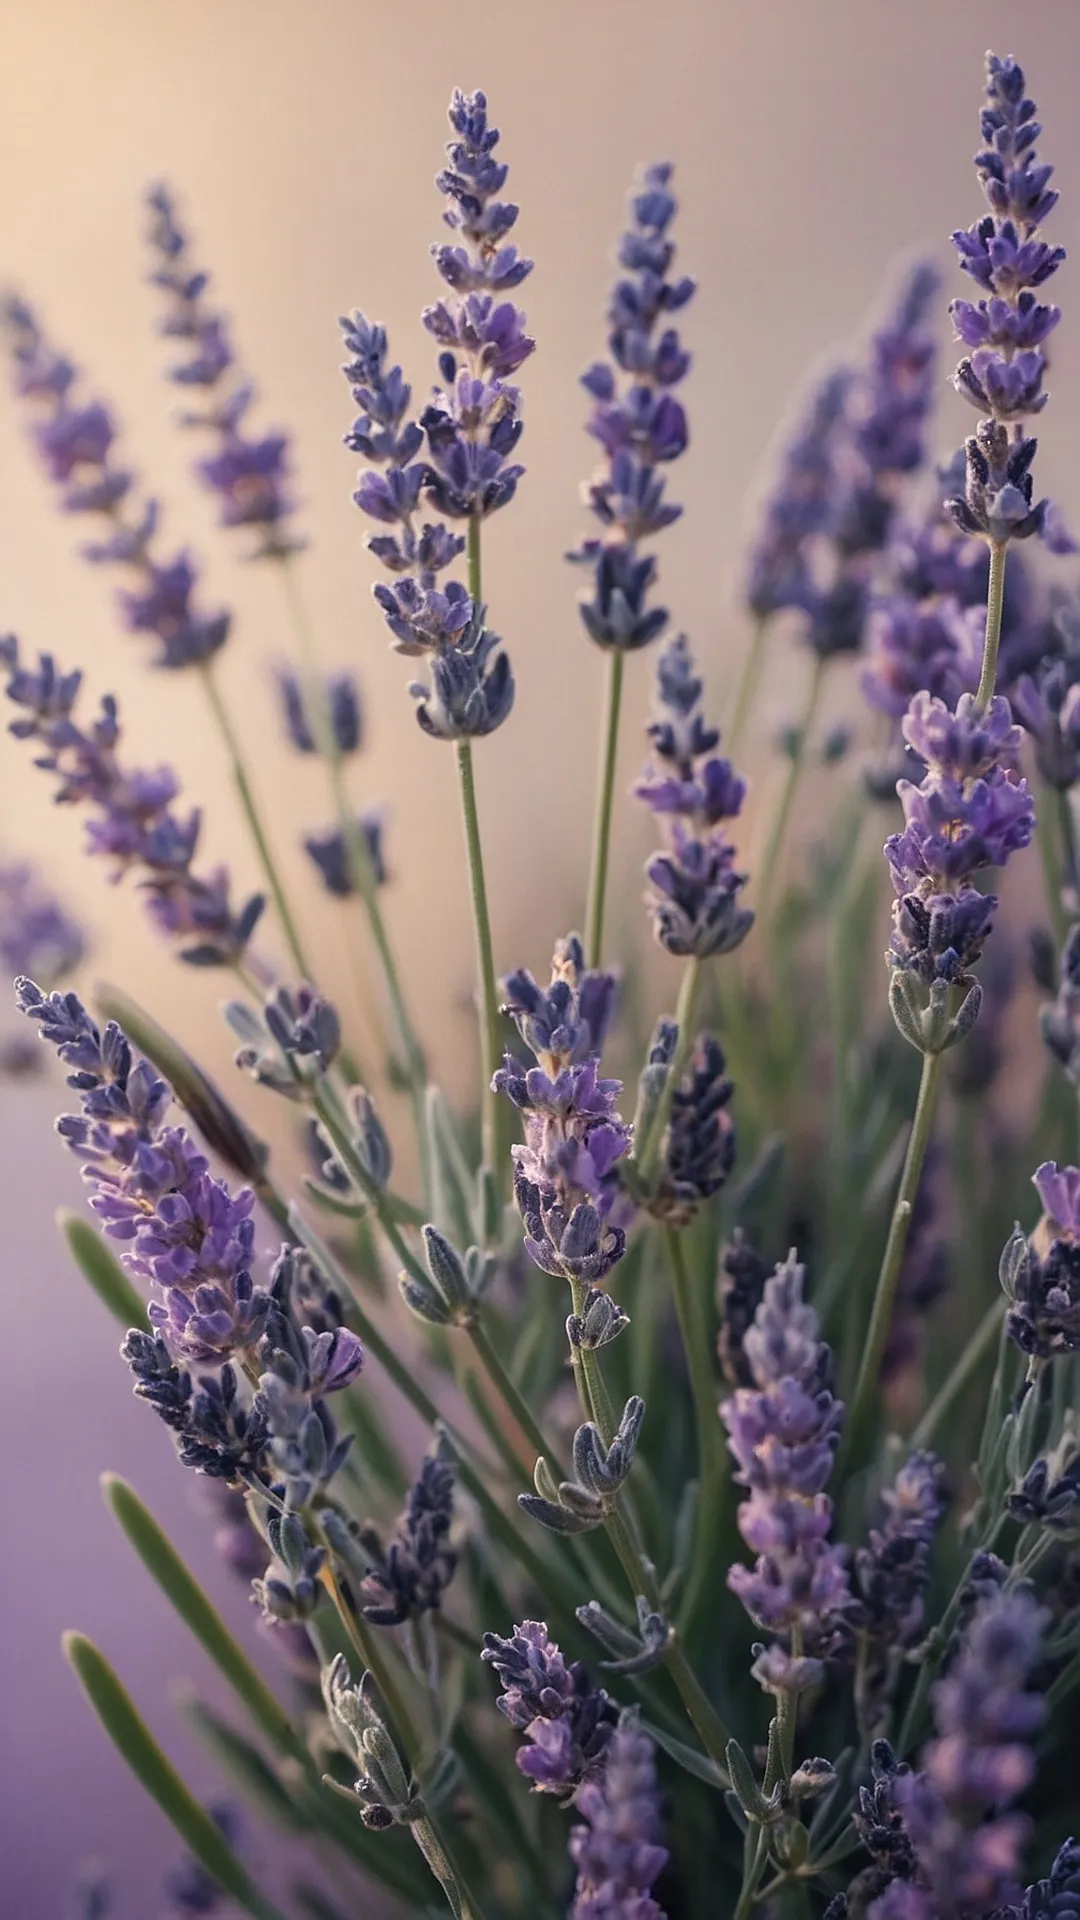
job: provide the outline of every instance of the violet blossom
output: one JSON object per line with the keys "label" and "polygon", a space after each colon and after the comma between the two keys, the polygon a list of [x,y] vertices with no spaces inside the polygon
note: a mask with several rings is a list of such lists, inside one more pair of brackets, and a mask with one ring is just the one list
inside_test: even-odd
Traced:
{"label": "violet blossom", "polygon": [[681,516],[682,507],[667,500],[663,467],[683,454],[689,438],[686,414],[674,391],[689,370],[690,358],[676,328],[663,322],[684,307],[696,289],[690,277],[671,277],[676,247],[668,234],[678,206],[670,189],[672,166],[656,163],[646,168],[630,202],[631,221],[618,246],[618,277],[608,304],[610,360],[593,364],[581,379],[594,404],[587,428],[602,448],[604,465],[584,489],[584,498],[603,529],[567,557],[591,570],[593,582],[578,604],[587,634],[601,647],[631,651],[651,643],[667,624],[667,609],[647,606],[656,571],[655,558],[639,546]]}
{"label": "violet blossom", "polygon": [[51,655],[41,654],[36,672],[21,665],[15,639],[0,640],[0,667],[7,670],[6,694],[24,713],[8,728],[17,738],[34,740],[44,751],[35,764],[56,776],[58,804],[84,804],[92,811],[87,826],[87,851],[115,862],[114,880],[131,871],[138,875],[150,915],[161,933],[180,942],[179,957],[198,965],[230,965],[243,954],[264,906],[262,895],[254,895],[237,911],[232,907],[228,871],[222,866],[202,877],[193,871],[202,826],[198,809],[182,817],[171,809],[180,792],[177,776],[165,766],[150,770],[124,769],[118,758],[121,730],[115,698],[104,696],[98,717],[85,729],[73,718],[82,672],[60,673]]}
{"label": "violet blossom", "polygon": [[1038,162],[1034,145],[1040,134],[1034,102],[1025,96],[1025,77],[1015,59],[986,55],[986,103],[979,118],[984,145],[974,162],[990,211],[972,227],[952,234],[961,266],[984,296],[976,301],[956,300],[950,307],[958,339],[971,350],[959,364],[953,381],[957,389],[984,417],[967,443],[964,493],[946,504],[961,530],[982,536],[995,547],[1040,532],[1057,548],[1067,545],[1046,501],[1033,503],[1032,463],[1038,442],[1024,431],[1024,419],[1041,411],[1048,397],[1043,388],[1047,359],[1045,343],[1061,317],[1058,307],[1041,303],[1039,292],[1065,258],[1065,251],[1042,240],[1039,229],[1059,198],[1049,184],[1052,168]]}
{"label": "violet blossom", "polygon": [[85,954],[85,939],[81,928],[63,909],[58,899],[48,891],[38,874],[26,862],[0,862],[0,965],[9,979],[26,974],[36,975],[50,990],[79,964]]}
{"label": "violet blossom", "polygon": [[169,370],[169,377],[189,394],[199,394],[204,411],[183,413],[182,425],[207,429],[217,438],[216,452],[195,462],[194,473],[218,499],[220,524],[227,528],[252,527],[260,538],[252,558],[281,558],[303,545],[287,527],[295,504],[289,494],[289,437],[280,431],[252,437],[243,426],[256,392],[243,378],[226,378],[235,367],[235,354],[226,317],[207,300],[208,275],[194,267],[186,234],[178,224],[173,196],[159,183],[146,195],[150,221],[148,238],[156,263],[150,282],[168,297],[159,332],[182,343],[183,358]]}
{"label": "violet blossom", "polygon": [[904,739],[926,764],[927,772],[919,787],[904,779],[896,786],[907,822],[903,831],[889,836],[884,845],[895,894],[890,962],[896,973],[909,974],[931,988],[937,983],[965,985],[990,931],[998,899],[971,885],[975,874],[988,866],[1002,866],[1012,853],[1030,844],[1036,820],[1029,788],[1017,771],[1021,732],[1013,723],[1007,700],[998,695],[981,714],[972,695],[962,694],[954,713],[939,699],[921,692],[914,697],[901,727]]}
{"label": "violet blossom", "polygon": [[543,1622],[525,1620],[509,1638],[486,1632],[481,1659],[491,1664],[503,1687],[495,1705],[525,1738],[515,1757],[517,1765],[538,1792],[566,1795],[601,1771],[619,1718],[605,1691],[594,1685],[581,1662],[567,1663]]}
{"label": "violet blossom", "polygon": [[739,816],[747,788],[728,761],[714,753],[720,739],[719,730],[706,724],[701,711],[702,681],[696,674],[687,639],[681,635],[664,649],[657,662],[654,716],[647,733],[658,765],[647,767],[633,792],[669,825],[669,848],[652,856],[645,869],[652,886],[646,896],[657,941],[674,955],[704,958],[733,950],[746,937],[755,916],[738,903],[747,876],[735,871],[735,850],[722,830],[722,823]]}
{"label": "violet blossom", "polygon": [[525,1248],[538,1267],[554,1276],[596,1285],[625,1252],[625,1231],[609,1219],[619,1194],[617,1163],[629,1150],[631,1134],[615,1108],[622,1082],[600,1077],[600,1054],[616,984],[611,974],[586,969],[580,939],[571,934],[555,948],[550,987],[541,989],[527,970],[520,970],[503,981],[509,1013],[536,1061],[529,1067],[510,1053],[493,1078],[495,1090],[506,1094],[524,1116],[525,1144],[513,1147],[515,1197],[526,1228]]}
{"label": "violet blossom", "polygon": [[1027,1238],[1018,1226],[1003,1251],[999,1276],[1009,1304],[1005,1330],[1035,1368],[1059,1355],[1080,1351],[1080,1170],[1047,1162],[1040,1166],[1032,1178],[1045,1212],[1035,1234]]}
{"label": "violet blossom", "polygon": [[775,1637],[769,1646],[756,1649],[755,1676],[767,1691],[800,1693],[816,1683],[852,1605],[844,1550],[831,1542],[832,1504],[825,1492],[841,1430],[844,1410],[832,1393],[832,1359],[828,1347],[818,1340],[818,1316],[803,1300],[804,1271],[792,1253],[765,1284],[762,1300],[742,1344],[754,1386],[739,1388],[720,1406],[738,1476],[750,1494],[738,1510],[738,1529],[757,1558],[754,1566],[734,1565],[727,1582],[755,1622]]}
{"label": "violet blossom", "polygon": [[407,1495],[405,1507],[385,1547],[377,1529],[368,1523],[359,1533],[359,1542],[371,1560],[363,1585],[363,1616],[377,1626],[396,1626],[441,1608],[443,1596],[453,1577],[459,1556],[450,1542],[454,1497],[454,1468],[438,1449],[425,1457]]}
{"label": "violet blossom", "polygon": [[[368,538],[369,549],[394,579],[373,589],[400,653],[428,657],[431,684],[413,683],[418,722],[433,738],[462,739],[490,733],[508,717],[515,693],[510,664],[471,589],[458,579],[439,580],[466,549],[466,538],[446,522],[467,521],[475,540],[481,522],[512,499],[524,469],[512,459],[522,431],[519,390],[510,379],[536,344],[525,333],[525,317],[512,301],[497,297],[519,286],[533,266],[507,237],[516,223],[519,208],[499,198],[508,170],[492,156],[500,134],[488,124],[486,96],[455,91],[448,114],[455,137],[447,147],[450,164],[436,178],[448,202],[443,217],[457,239],[433,247],[434,264],[449,290],[422,317],[439,346],[438,367],[443,384],[416,420],[410,417],[411,391],[400,366],[389,366],[387,333],[358,310],[341,322],[351,359],[343,369],[360,413],[345,443],[370,463],[353,498],[362,511],[386,529]],[[423,503],[442,518],[417,520]]]}
{"label": "violet blossom", "polygon": [[868,1920],[980,1920],[1021,1897],[1017,1881],[1029,1820],[1010,1808],[1031,1781],[1035,1768],[1032,1744],[1045,1716],[1045,1701],[1028,1686],[1046,1617],[1027,1588],[1003,1589],[978,1605],[967,1627],[957,1659],[932,1692],[936,1737],[922,1752],[920,1770],[897,1773],[892,1794],[916,1860],[911,1879],[895,1881],[869,1908]]}
{"label": "violet blossom", "polygon": [[633,1712],[622,1714],[609,1742],[601,1774],[577,1787],[573,1806],[585,1823],[572,1828],[568,1851],[577,1869],[577,1881],[568,1920],[664,1920],[663,1912],[649,1891],[668,1860],[667,1850],[659,1843],[660,1814],[653,1742],[642,1730]]}
{"label": "violet blossom", "polygon": [[83,400],[78,391],[76,367],[47,342],[31,309],[22,300],[10,299],[2,316],[13,345],[16,390],[37,408],[31,435],[48,475],[61,489],[61,506],[66,513],[99,515],[105,522],[105,538],[83,546],[83,556],[95,564],[113,564],[128,569],[132,585],[120,590],[117,597],[124,624],[131,631],[153,634],[161,647],[155,664],[174,670],[205,663],[223,645],[229,634],[230,616],[227,612],[202,613],[194,602],[198,570],[187,551],[161,558],[154,543],[160,516],[157,502],[151,498],[129,509],[135,476],[113,458],[116,427],[110,410],[100,402]]}

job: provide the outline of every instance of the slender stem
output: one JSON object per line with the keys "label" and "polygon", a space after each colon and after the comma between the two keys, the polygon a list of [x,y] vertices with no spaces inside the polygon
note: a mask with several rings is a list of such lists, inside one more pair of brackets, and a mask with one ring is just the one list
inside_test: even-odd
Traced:
{"label": "slender stem", "polygon": [[764,1828],[758,1826],[754,1831],[754,1837],[752,1841],[748,1832],[745,1857],[743,1881],[737,1906],[733,1915],[733,1920],[748,1920],[756,1902],[757,1889],[767,1861],[767,1842]]}
{"label": "slender stem", "polygon": [[503,1104],[491,1084],[499,1061],[499,1009],[492,939],[475,789],[471,745],[467,738],[456,743],[462,809],[468,856],[481,994],[482,1139],[484,1165],[491,1170],[500,1197],[505,1196],[508,1158]]}
{"label": "slender stem", "polygon": [[[705,1750],[726,1775],[726,1750],[729,1734],[689,1664],[673,1629],[664,1660]],[[643,1553],[623,1513],[613,1504],[605,1524],[635,1599],[642,1594],[653,1611],[663,1612],[662,1598],[652,1565]],[[575,1377],[585,1418],[594,1418],[605,1445],[609,1445],[616,1429],[595,1348],[573,1348]],[[581,1314],[587,1289],[584,1282],[571,1282],[573,1312]]]}
{"label": "slender stem", "polygon": [[230,759],[234,781],[267,885],[272,896],[281,926],[294,963],[303,979],[314,980],[314,972],[305,955],[296,924],[263,827],[243,755],[216,677],[214,661],[208,660],[200,664],[200,672],[207,697]]}
{"label": "slender stem", "polygon": [[635,1157],[640,1178],[648,1184],[658,1160],[668,1122],[674,1092],[688,1059],[693,1041],[694,1010],[702,969],[702,960],[694,957],[687,960],[683,973],[675,1016],[678,1027],[678,1036],[666,1083],[651,1126],[643,1142],[635,1144]]}
{"label": "slender stem", "polygon": [[596,969],[602,965],[606,898],[609,861],[611,825],[624,671],[624,653],[617,645],[608,650],[605,714],[589,883],[586,925],[586,953],[588,966]]}
{"label": "slender stem", "polygon": [[520,1434],[535,1456],[544,1456],[560,1471],[558,1459],[553,1459],[549,1444],[525,1399],[507,1371],[481,1320],[465,1328],[473,1350],[486,1376]]}
{"label": "slender stem", "polygon": [[[1042,868],[1046,900],[1055,946],[1060,950],[1067,934],[1068,922],[1062,899],[1062,872],[1056,827],[1061,820],[1060,810],[1052,804],[1042,804],[1037,808],[1036,823],[1036,835]],[[1042,799],[1049,800],[1049,790],[1044,786]]]}
{"label": "slender stem", "polygon": [[896,1291],[910,1226],[911,1218],[932,1126],[941,1071],[941,1054],[924,1052],[918,1099],[896,1200],[894,1207],[853,1398],[851,1412],[837,1467],[838,1480],[853,1457],[858,1459],[878,1385],[881,1362],[892,1318]]}
{"label": "slender stem", "polygon": [[731,716],[725,727],[725,751],[733,756],[739,743],[759,686],[765,657],[764,641],[769,615],[759,615],[755,619],[744,653]]}
{"label": "slender stem", "polygon": [[1007,551],[1006,543],[990,543],[990,562],[986,624],[982,668],[975,702],[977,712],[982,713],[986,711],[994,694],[1002,619],[1005,567]]}
{"label": "slender stem", "polygon": [[817,653],[806,702],[791,756],[778,807],[773,819],[760,865],[762,884],[760,896],[760,916],[764,924],[774,899],[780,872],[785,837],[795,798],[806,762],[806,749],[817,710],[824,681],[825,657]]}
{"label": "slender stem", "polygon": [[306,608],[301,597],[294,558],[285,555],[280,570],[293,627],[306,670],[313,682],[311,713],[316,742],[327,769],[328,780],[352,882],[358,892],[381,967],[410,1082],[421,1162],[426,1161],[426,1133],[423,1105],[427,1073],[423,1051],[408,1011],[397,963],[379,900],[378,884],[368,847],[347,792],[344,766],[323,697],[316,646]]}
{"label": "slender stem", "polygon": [[716,1387],[709,1360],[709,1342],[700,1303],[687,1270],[683,1235],[667,1228],[664,1237],[671,1273],[673,1295],[693,1394],[697,1433],[699,1482],[694,1551],[690,1575],[680,1611],[680,1628],[690,1632],[701,1607],[714,1593],[714,1552],[720,1530],[728,1456],[718,1419]]}
{"label": "slender stem", "polygon": [[977,1371],[984,1358],[993,1348],[999,1332],[1006,1302],[1002,1297],[991,1305],[920,1421],[911,1437],[912,1450],[920,1450],[929,1446],[943,1418]]}

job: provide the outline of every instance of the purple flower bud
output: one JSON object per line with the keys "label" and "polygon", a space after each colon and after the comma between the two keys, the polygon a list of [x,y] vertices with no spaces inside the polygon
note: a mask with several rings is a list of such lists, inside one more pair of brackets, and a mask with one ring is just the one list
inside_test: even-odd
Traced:
{"label": "purple flower bud", "polygon": [[609,1740],[601,1774],[577,1787],[573,1806],[586,1823],[572,1828],[568,1847],[578,1874],[570,1920],[663,1920],[662,1910],[650,1895],[650,1888],[668,1860],[667,1850],[659,1844],[660,1816],[653,1743],[637,1724],[635,1714],[624,1712]]}
{"label": "purple flower bud", "polygon": [[492,1665],[504,1689],[495,1703],[511,1724],[525,1735],[525,1742],[516,1757],[519,1768],[532,1781],[535,1791],[567,1794],[600,1771],[617,1723],[616,1711],[604,1691],[595,1687],[580,1661],[567,1664],[543,1622],[524,1621],[508,1639],[487,1632],[481,1659]]}

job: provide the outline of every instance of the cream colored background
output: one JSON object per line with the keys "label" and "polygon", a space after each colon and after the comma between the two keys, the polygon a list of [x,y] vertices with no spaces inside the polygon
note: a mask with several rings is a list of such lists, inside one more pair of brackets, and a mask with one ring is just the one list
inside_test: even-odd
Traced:
{"label": "cream colored background", "polygon": [[[334,316],[357,303],[386,322],[422,396],[433,362],[417,314],[436,286],[426,246],[440,232],[434,187],[450,86],[486,87],[536,271],[522,295],[541,349],[524,370],[527,482],[488,537],[487,579],[493,617],[511,646],[520,692],[512,722],[477,755],[500,962],[542,965],[553,935],[577,917],[591,811],[599,662],[574,615],[575,576],[559,557],[584,527],[576,490],[590,463],[577,372],[601,350],[609,258],[634,163],[666,155],[678,163],[680,260],[701,282],[685,325],[697,362],[687,389],[694,440],[673,484],[689,511],[662,542],[663,594],[719,687],[744,634],[737,603],[738,545],[764,450],[809,363],[861,327],[897,254],[930,246],[959,292],[945,235],[981,210],[972,166],[985,44],[1025,62],[1064,196],[1053,233],[1075,241],[1080,204],[1079,31],[1074,0],[1031,6],[876,0],[551,0],[374,5],[374,0],[47,0],[33,8],[7,0],[0,7],[0,275],[22,288],[123,417],[129,454],[167,503],[167,532],[205,559],[208,594],[237,608],[225,670],[279,837],[323,812],[317,772],[282,757],[264,664],[289,644],[270,580],[211,530],[209,501],[184,481],[191,444],[173,429],[142,245],[141,187],[159,175],[172,181],[264,398],[258,418],[292,428],[311,547],[304,573],[327,659],[357,664],[369,698],[370,742],[356,792],[391,804],[392,916],[437,1061],[459,1086],[468,1064],[471,955],[450,754],[420,736],[403,686],[411,667],[387,651],[341,437],[350,419]],[[126,1859],[120,1915],[150,1912],[162,1824],[130,1794],[58,1668],[55,1629],[78,1620],[125,1654],[145,1704],[188,1653],[110,1538],[93,1485],[100,1464],[125,1465],[182,1510],[164,1435],[122,1397],[111,1332],[64,1272],[51,1240],[51,1207],[75,1185],[46,1123],[56,1095],[3,1093],[6,1242],[4,1442],[35,1461],[19,1509],[26,1580],[2,1637],[4,1720],[20,1755],[3,1811],[6,1889],[19,1916],[55,1915],[71,1862],[96,1833],[101,1850]],[[147,672],[142,642],[117,633],[109,581],[74,557],[82,529],[58,516],[8,402],[0,404],[0,615],[25,641],[85,667],[90,689],[120,692],[134,760],[173,759],[207,814],[207,851],[230,859],[242,884],[255,878],[194,685]],[[0,844],[40,855],[95,931],[95,968],[127,983],[224,1069],[229,1047],[213,1021],[218,984],[169,963],[128,890],[109,892],[79,852],[79,823],[53,810],[24,748],[0,739]],[[1080,434],[1080,290],[1072,267],[1057,282],[1066,308],[1037,472],[1080,524],[1074,453]],[[630,925],[646,828],[625,812],[616,855]],[[797,700],[804,661],[791,652],[772,677],[769,718],[780,720]],[[939,448],[955,443],[970,421],[962,403],[943,390]],[[309,889],[331,983],[339,981],[333,920]],[[633,667],[628,724],[643,714],[648,666]],[[45,1421],[32,1449],[25,1424],[32,1411]],[[639,755],[628,730],[627,778]]]}

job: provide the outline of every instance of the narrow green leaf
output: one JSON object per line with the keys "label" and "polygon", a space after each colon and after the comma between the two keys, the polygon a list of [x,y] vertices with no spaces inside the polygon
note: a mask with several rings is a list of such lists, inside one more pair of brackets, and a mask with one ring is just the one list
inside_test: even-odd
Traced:
{"label": "narrow green leaf", "polygon": [[101,1480],[104,1499],[146,1568],[272,1743],[281,1751],[306,1763],[306,1752],[287,1717],[183,1560],[132,1488],[115,1474],[106,1473]]}
{"label": "narrow green leaf", "polygon": [[63,1637],[63,1649],[106,1733],[135,1775],[206,1872],[255,1920],[285,1920],[281,1912],[252,1882],[244,1866],[156,1742],[120,1680],[97,1647],[81,1633],[67,1632]]}
{"label": "narrow green leaf", "polygon": [[237,1731],[198,1696],[187,1682],[177,1682],[171,1693],[183,1716],[195,1730],[221,1769],[270,1820],[300,1831],[309,1830],[312,1823],[305,1810],[294,1802],[283,1783],[251,1741]]}
{"label": "narrow green leaf", "polygon": [[74,1261],[100,1300],[124,1329],[145,1328],[147,1324],[146,1304],[135,1288],[106,1241],[86,1219],[69,1209],[62,1208],[57,1211],[57,1221]]}
{"label": "narrow green leaf", "polygon": [[689,1747],[652,1721],[642,1718],[641,1725],[654,1741],[683,1769],[715,1788],[725,1792],[729,1785],[727,1777],[717,1765],[706,1754]]}

